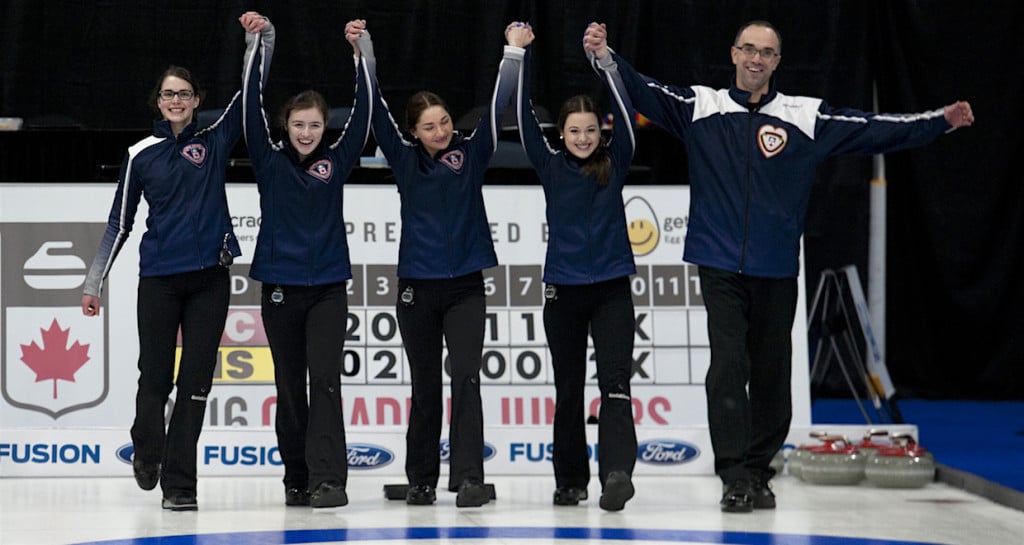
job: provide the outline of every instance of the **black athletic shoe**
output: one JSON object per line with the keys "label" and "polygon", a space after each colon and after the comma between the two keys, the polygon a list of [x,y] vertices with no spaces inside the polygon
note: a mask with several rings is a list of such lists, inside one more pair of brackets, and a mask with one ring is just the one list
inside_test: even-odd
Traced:
{"label": "black athletic shoe", "polygon": [[344,506],[348,504],[348,497],[344,486],[336,482],[323,482],[316,487],[310,495],[309,503],[314,508],[327,508]]}
{"label": "black athletic shoe", "polygon": [[609,511],[618,511],[623,509],[626,502],[634,496],[635,490],[630,477],[625,471],[611,471],[606,479],[602,493],[599,502],[599,506],[603,509]]}
{"label": "black athletic shoe", "polygon": [[585,488],[567,487],[558,487],[554,492],[553,501],[553,505],[570,506],[578,505],[579,502],[588,499],[588,493]]}
{"label": "black athletic shoe", "polygon": [[147,463],[137,458],[133,458],[132,466],[133,466],[134,477],[139,487],[144,490],[151,490],[155,488],[159,481],[160,475],[160,463]]}
{"label": "black athletic shoe", "polygon": [[431,505],[435,503],[436,499],[436,493],[434,487],[427,485],[411,485],[408,490],[406,497],[406,503],[410,505]]}
{"label": "black athletic shoe", "polygon": [[739,480],[725,485],[723,495],[720,503],[722,512],[737,513],[748,513],[753,511],[753,499],[754,495],[750,482],[745,480]]}
{"label": "black athletic shoe", "polygon": [[175,511],[194,511],[198,510],[198,506],[196,496],[193,494],[179,494],[168,497],[164,497],[162,501],[162,508],[165,509]]}
{"label": "black athletic shoe", "polygon": [[754,509],[776,509],[776,504],[775,495],[772,490],[768,479],[757,479],[752,484],[752,504]]}
{"label": "black athletic shoe", "polygon": [[288,506],[310,506],[310,499],[311,495],[308,489],[295,487],[287,487],[285,493],[285,504]]}
{"label": "black athletic shoe", "polygon": [[461,483],[457,494],[456,503],[456,507],[478,507],[490,502],[490,495],[485,485],[479,481],[471,480],[466,480]]}

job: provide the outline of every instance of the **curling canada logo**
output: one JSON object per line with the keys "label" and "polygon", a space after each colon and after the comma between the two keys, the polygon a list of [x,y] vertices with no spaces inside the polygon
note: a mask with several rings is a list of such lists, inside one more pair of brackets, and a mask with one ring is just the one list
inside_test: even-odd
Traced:
{"label": "curling canada logo", "polygon": [[2,223],[0,229],[0,309],[3,326],[2,362],[0,366],[0,382],[4,401],[13,407],[45,414],[55,420],[67,413],[99,405],[105,399],[109,389],[109,378],[105,348],[106,311],[98,317],[84,317],[80,305],[68,305],[80,301],[87,268],[82,254],[94,251],[103,232],[104,224],[50,223]]}

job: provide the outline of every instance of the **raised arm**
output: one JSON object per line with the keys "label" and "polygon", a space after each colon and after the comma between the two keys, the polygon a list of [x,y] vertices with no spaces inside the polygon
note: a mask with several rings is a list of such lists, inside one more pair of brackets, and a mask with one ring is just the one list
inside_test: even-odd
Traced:
{"label": "raised arm", "polygon": [[468,152],[473,158],[472,160],[482,163],[487,163],[497,146],[499,132],[501,127],[501,118],[517,88],[521,66],[525,52],[524,48],[533,41],[533,32],[528,23],[520,22],[513,22],[505,28],[506,45],[503,51],[503,57],[500,63],[497,77],[486,115],[482,116],[473,132],[468,139]]}
{"label": "raised arm", "polygon": [[371,99],[372,95],[368,86],[369,79],[365,61],[362,57],[360,44],[366,44],[366,50],[372,50],[372,44],[369,33],[366,29],[366,24],[365,20],[358,19],[347,22],[345,29],[345,38],[353,46],[354,61],[356,72],[356,96],[349,117],[346,122],[339,140],[331,146],[339,163],[349,171],[358,163],[362,150],[365,146],[370,133]]}
{"label": "raised arm", "polygon": [[359,30],[361,36],[365,37],[365,41],[359,41],[357,45],[360,49],[362,68],[366,73],[367,84],[371,103],[371,125],[376,142],[392,167],[394,169],[405,154],[414,154],[417,145],[408,141],[403,137],[401,129],[394,119],[381,93],[376,71],[376,61],[369,30],[363,28]]}
{"label": "raised arm", "polygon": [[[240,17],[239,21],[246,30],[246,49],[243,59],[243,96],[242,103],[244,112],[243,125],[247,148],[255,166],[265,162],[269,154],[275,150],[270,134],[269,124],[262,103],[263,89],[268,75],[273,53],[276,36],[274,28],[268,19],[255,12],[247,12]],[[257,176],[258,183],[261,177]]]}
{"label": "raised arm", "polygon": [[957,102],[938,109],[916,113],[897,114],[866,112],[854,109],[831,108],[827,103],[819,104],[815,128],[815,138],[830,155],[851,154],[873,154],[893,152],[920,146],[930,142],[942,134],[973,123],[974,117],[969,104],[965,102]]}
{"label": "raised arm", "polygon": [[606,25],[602,23],[591,23],[584,34],[583,45],[594,69],[600,72],[608,70],[616,70],[630,96],[635,109],[649,118],[656,124],[679,138],[683,138],[689,126],[693,113],[692,100],[695,95],[692,89],[673,86],[663,84],[638,72],[608,46]]}
{"label": "raised arm", "polygon": [[[618,70],[617,64],[608,53],[606,45],[602,49],[600,43],[587,52],[592,63],[597,62],[601,63],[602,69],[598,72],[607,86],[613,120],[613,128],[612,137],[609,143],[609,152],[617,170],[625,174],[628,170],[636,147],[636,125],[635,112],[630,95]],[[625,176],[616,177],[616,182],[624,184]],[[587,37],[585,33],[584,41],[586,50]],[[597,59],[598,54],[602,55],[601,60]],[[591,27],[598,24],[591,22]]]}
{"label": "raised arm", "polygon": [[551,147],[536,116],[531,97],[531,50],[527,48],[523,61],[520,65],[520,73],[516,104],[516,111],[521,142],[528,157],[540,176],[542,183],[546,183],[548,177],[544,175],[552,158],[558,155],[558,151]]}

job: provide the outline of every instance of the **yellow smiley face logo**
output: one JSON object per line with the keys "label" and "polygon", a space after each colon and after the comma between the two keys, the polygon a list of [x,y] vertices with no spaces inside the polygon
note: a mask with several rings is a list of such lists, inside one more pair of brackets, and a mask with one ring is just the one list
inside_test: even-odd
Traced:
{"label": "yellow smiley face logo", "polygon": [[658,222],[650,205],[642,197],[633,197],[626,202],[625,207],[627,219],[627,233],[634,256],[642,256],[650,254],[656,248],[659,238]]}

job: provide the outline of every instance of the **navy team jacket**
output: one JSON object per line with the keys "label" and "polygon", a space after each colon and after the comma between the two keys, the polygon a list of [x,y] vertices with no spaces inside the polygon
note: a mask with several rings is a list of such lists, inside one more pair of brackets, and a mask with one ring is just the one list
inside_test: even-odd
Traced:
{"label": "navy team jacket", "polygon": [[817,166],[829,156],[844,154],[876,154],[920,146],[952,128],[944,119],[942,109],[914,114],[884,114],[832,108],[819,98],[788,96],[776,91],[773,77],[769,91],[755,107],[747,107],[750,94],[735,87],[717,90],[702,86],[678,87],[665,85],[641,74],[613,52],[593,64],[598,71],[619,72],[638,111],[685,143],[688,157],[691,195],[688,226],[683,259],[687,262],[753,276],[773,278],[797,277],[799,270],[799,249],[810,192]]}
{"label": "navy team jacket", "polygon": [[100,296],[102,283],[131,231],[141,198],[145,198],[149,209],[144,233],[140,245],[140,277],[162,276],[201,270],[218,265],[220,252],[226,237],[231,254],[238,256],[241,252],[233,231],[225,191],[225,175],[230,153],[242,134],[242,113],[240,92],[235,94],[223,113],[211,126],[198,130],[194,119],[175,139],[169,120],[154,121],[153,134],[131,146],[123,159],[114,199],[100,246],[86,279],[83,293]]}
{"label": "navy team jacket", "polygon": [[613,111],[613,134],[606,148],[611,161],[611,176],[608,185],[598,186],[595,175],[582,174],[578,159],[562,147],[555,149],[550,146],[534,113],[530,99],[529,53],[522,65],[523,75],[516,104],[522,143],[541,180],[546,200],[546,216],[549,234],[543,280],[548,283],[572,285],[590,284],[634,274],[636,270],[628,234],[622,192],[635,147],[635,116],[630,99],[617,72],[612,71],[600,73],[607,84]]}
{"label": "navy team jacket", "polygon": [[488,110],[469,137],[454,136],[448,148],[431,158],[419,143],[408,142],[391,116],[376,83],[375,62],[371,51],[363,50],[369,67],[374,96],[372,125],[377,142],[388,161],[396,178],[401,202],[401,235],[397,273],[400,278],[429,279],[454,278],[495,266],[497,262],[482,193],[485,172],[490,158],[497,146],[499,120],[515,89],[518,64],[525,52],[522,48],[505,46],[499,72]]}
{"label": "navy team jacket", "polygon": [[[273,143],[262,104],[262,86],[272,58],[275,31],[270,27],[262,32],[249,63],[244,87],[245,135],[260,195],[261,223],[249,276],[263,282],[287,285],[314,286],[344,281],[352,278],[349,251],[343,215],[343,185],[357,162],[369,136],[370,98],[365,59],[356,59],[356,99],[340,138],[331,145],[321,142],[321,147],[301,162],[287,139]],[[247,41],[256,41],[255,34],[247,34]],[[360,40],[360,46],[370,41],[368,35]]]}

